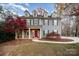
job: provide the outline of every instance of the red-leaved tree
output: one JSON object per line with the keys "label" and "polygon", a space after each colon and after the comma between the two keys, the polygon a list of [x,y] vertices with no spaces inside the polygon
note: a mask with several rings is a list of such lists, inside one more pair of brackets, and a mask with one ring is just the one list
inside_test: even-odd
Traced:
{"label": "red-leaved tree", "polygon": [[16,19],[12,18],[5,22],[5,25],[4,30],[7,32],[16,32],[14,31],[21,30],[27,28],[27,21],[26,20],[19,17],[16,17]]}

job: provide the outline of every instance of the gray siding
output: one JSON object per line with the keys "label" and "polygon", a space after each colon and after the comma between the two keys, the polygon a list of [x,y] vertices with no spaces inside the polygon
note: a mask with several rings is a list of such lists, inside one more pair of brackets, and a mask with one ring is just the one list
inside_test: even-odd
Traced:
{"label": "gray siding", "polygon": [[[49,33],[55,31],[56,30],[60,35],[61,33],[61,20],[58,19],[57,22],[58,20],[58,25],[55,25],[55,21],[54,24],[53,24],[52,20],[49,20],[49,24],[48,25],[48,20],[45,20],[45,24],[43,24],[43,20],[40,19],[34,19],[34,24],[33,23],[33,19],[31,19],[31,24],[32,25],[37,25],[38,27],[38,25],[42,25],[41,32],[42,38],[43,36],[43,32],[44,30],[46,35],[49,31]],[[38,20],[39,20],[39,24],[38,24]],[[29,22],[30,22],[30,20],[28,21]],[[30,24],[29,24],[29,25],[30,25]]]}

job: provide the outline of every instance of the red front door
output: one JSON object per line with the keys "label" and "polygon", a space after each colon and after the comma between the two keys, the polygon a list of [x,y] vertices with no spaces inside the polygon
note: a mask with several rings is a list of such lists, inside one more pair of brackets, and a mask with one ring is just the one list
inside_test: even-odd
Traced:
{"label": "red front door", "polygon": [[40,30],[38,29],[33,29],[32,32],[32,38],[40,38]]}
{"label": "red front door", "polygon": [[35,37],[39,38],[38,37],[38,30],[35,30]]}
{"label": "red front door", "polygon": [[37,38],[41,37],[39,35],[41,34],[39,32],[41,31],[38,29],[36,30],[35,31],[35,37]]}

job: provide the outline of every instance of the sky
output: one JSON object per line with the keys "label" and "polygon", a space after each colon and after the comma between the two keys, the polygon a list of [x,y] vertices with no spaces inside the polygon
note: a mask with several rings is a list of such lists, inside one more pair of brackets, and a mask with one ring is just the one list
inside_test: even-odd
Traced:
{"label": "sky", "polygon": [[27,10],[31,13],[34,9],[39,8],[46,9],[47,10],[49,15],[55,10],[55,3],[1,3],[0,5],[4,6],[2,7],[11,11],[15,11],[17,14],[21,16],[24,15],[24,11]]}

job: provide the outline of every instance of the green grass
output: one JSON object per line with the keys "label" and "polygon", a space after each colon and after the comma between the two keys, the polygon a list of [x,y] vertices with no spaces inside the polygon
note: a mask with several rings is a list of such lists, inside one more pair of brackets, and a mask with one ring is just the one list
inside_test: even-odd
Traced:
{"label": "green grass", "polygon": [[14,50],[10,51],[8,55],[22,55],[20,56],[24,55],[23,56],[29,55],[28,56],[32,55],[33,56],[48,56],[61,55],[61,56],[64,55],[79,55],[79,50],[78,52],[79,48],[79,44],[60,44],[46,43],[42,43],[30,42],[32,43],[28,43],[17,46]]}

